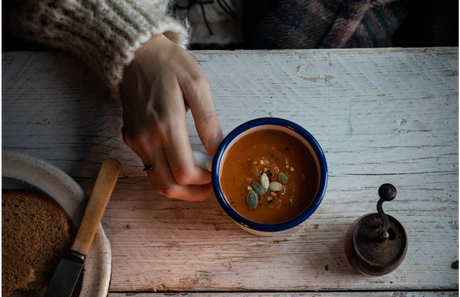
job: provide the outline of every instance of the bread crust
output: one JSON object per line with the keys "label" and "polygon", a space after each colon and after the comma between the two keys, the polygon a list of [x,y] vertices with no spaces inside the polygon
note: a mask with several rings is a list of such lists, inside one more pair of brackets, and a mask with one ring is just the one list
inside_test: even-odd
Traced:
{"label": "bread crust", "polygon": [[20,290],[26,287],[31,282],[35,281],[35,268],[13,254],[5,250],[2,250],[2,296],[9,296],[12,292],[16,290]]}
{"label": "bread crust", "polygon": [[69,217],[60,205],[53,199],[49,196],[39,191],[23,190],[8,190],[2,192],[2,249],[10,252],[17,257],[35,268],[35,281],[31,282],[21,290],[37,290],[48,283],[59,260],[69,251],[73,241],[73,235],[71,231],[71,225]]}

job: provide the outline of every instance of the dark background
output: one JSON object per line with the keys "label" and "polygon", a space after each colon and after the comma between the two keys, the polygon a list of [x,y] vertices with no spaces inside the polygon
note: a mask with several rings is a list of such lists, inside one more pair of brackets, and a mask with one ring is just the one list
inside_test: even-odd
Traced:
{"label": "dark background", "polygon": [[[409,14],[396,33],[393,41],[396,47],[458,47],[458,43],[459,25],[458,21],[459,9],[459,2],[456,0],[411,0],[409,10]],[[2,1],[2,51],[37,51],[50,50],[49,48],[39,45],[23,41],[10,35],[4,21],[7,17],[9,8],[19,2]],[[213,49],[213,47],[200,46],[200,49]],[[239,48],[244,49],[244,46]]]}

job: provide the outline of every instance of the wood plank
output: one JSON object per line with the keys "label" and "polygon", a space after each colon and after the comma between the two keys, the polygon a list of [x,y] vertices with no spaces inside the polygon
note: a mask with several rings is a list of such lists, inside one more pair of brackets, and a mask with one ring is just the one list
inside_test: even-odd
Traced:
{"label": "wood plank", "polygon": [[[112,291],[185,291],[286,290],[290,291],[317,290],[435,290],[458,289],[458,271],[449,267],[458,259],[458,50],[454,48],[428,49],[328,50],[231,52],[205,51],[191,53],[209,79],[214,102],[225,135],[241,123],[256,117],[271,116],[291,119],[309,130],[317,139],[325,151],[329,167],[328,191],[318,211],[295,231],[285,235],[266,238],[250,235],[238,228],[221,209],[214,198],[195,203],[174,200],[155,194],[141,169],[143,164],[123,143],[119,132],[122,126],[120,106],[108,97],[108,92],[91,70],[70,55],[59,53],[3,53],[3,74],[2,147],[36,155],[55,164],[77,180],[90,193],[100,164],[108,156],[118,158],[123,165],[122,174],[102,222],[113,251]],[[384,277],[365,277],[356,273],[347,262],[343,252],[343,238],[348,227],[358,216],[375,211],[378,187],[385,182],[393,183],[399,189],[396,201],[384,204],[386,212],[400,220],[409,235],[409,247],[406,259],[398,270]],[[189,134],[193,149],[203,149],[189,114]]]}
{"label": "wood plank", "polygon": [[[293,293],[289,292],[263,293],[214,293],[216,292],[210,293],[138,293],[133,296],[140,297],[150,297],[154,296],[159,297],[175,297],[173,296],[182,297],[186,296],[193,297],[225,297],[229,296],[236,297],[306,297],[321,297],[325,296],[332,297],[352,297],[356,296],[383,297],[437,297],[458,296],[458,292],[416,292],[410,291],[412,292],[311,292]],[[110,293],[108,297],[132,297],[133,293]]]}

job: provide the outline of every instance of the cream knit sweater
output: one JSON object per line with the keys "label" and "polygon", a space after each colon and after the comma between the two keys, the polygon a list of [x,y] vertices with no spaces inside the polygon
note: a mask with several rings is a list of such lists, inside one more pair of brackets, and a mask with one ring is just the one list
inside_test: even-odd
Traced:
{"label": "cream knit sweater", "polygon": [[186,47],[188,36],[187,28],[177,20],[167,14],[167,0],[48,0],[29,0],[10,16],[10,27],[14,34],[22,38],[74,53],[94,69],[111,89],[114,97],[119,100],[119,88],[122,81],[124,68],[130,64],[134,57],[134,53],[153,36],[162,33],[168,38],[182,47]]}

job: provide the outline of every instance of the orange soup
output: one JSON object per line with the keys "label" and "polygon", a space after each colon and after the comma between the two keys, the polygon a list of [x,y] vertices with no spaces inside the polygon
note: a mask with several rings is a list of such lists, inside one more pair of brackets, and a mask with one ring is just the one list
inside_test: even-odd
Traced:
{"label": "orange soup", "polygon": [[286,132],[275,130],[259,130],[246,135],[239,139],[232,145],[223,161],[220,180],[222,190],[226,198],[235,211],[247,219],[260,223],[273,224],[287,221],[302,213],[312,202],[318,186],[318,173],[313,156],[309,150],[300,140]]}

